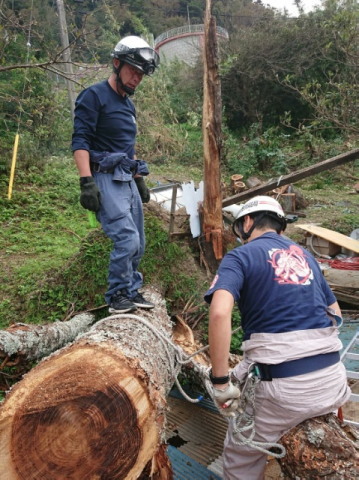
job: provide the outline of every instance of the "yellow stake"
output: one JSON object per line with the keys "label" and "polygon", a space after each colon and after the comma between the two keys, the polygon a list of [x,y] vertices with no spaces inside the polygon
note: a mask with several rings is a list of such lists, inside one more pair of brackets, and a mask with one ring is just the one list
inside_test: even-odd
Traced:
{"label": "yellow stake", "polygon": [[17,133],[15,137],[13,154],[12,161],[10,176],[8,192],[8,199],[11,199],[12,193],[13,182],[14,180],[15,169],[17,154],[19,139],[19,134]]}

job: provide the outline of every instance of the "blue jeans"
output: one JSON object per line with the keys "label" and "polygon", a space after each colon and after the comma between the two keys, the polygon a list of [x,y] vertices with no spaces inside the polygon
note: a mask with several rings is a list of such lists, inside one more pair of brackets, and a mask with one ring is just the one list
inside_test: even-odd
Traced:
{"label": "blue jeans", "polygon": [[114,181],[112,174],[98,173],[93,173],[95,181],[100,191],[101,197],[100,201],[101,205],[97,217],[101,224],[104,232],[113,242],[113,249],[110,255],[110,259],[108,279],[108,289],[105,295],[106,302],[110,304],[112,295],[121,289],[128,298],[133,298],[141,287],[143,282],[142,274],[137,269],[145,249],[144,223],[142,203],[135,181],[126,182]]}

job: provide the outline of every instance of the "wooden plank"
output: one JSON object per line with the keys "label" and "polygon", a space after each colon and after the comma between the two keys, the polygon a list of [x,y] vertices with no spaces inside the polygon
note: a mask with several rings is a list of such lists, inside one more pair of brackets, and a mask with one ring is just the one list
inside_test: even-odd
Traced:
{"label": "wooden plank", "polygon": [[351,305],[359,306],[359,295],[351,295],[347,294],[342,291],[337,290],[333,288],[332,289],[335,296],[339,302],[341,301]]}
{"label": "wooden plank", "polygon": [[315,225],[307,224],[300,224],[295,226],[296,228],[300,228],[312,234],[325,239],[335,244],[345,248],[355,253],[359,253],[359,241],[342,234],[326,228]]}
{"label": "wooden plank", "polygon": [[289,174],[281,176],[277,179],[271,181],[264,185],[250,189],[227,198],[223,200],[222,205],[223,207],[231,205],[255,196],[264,194],[275,188],[292,183],[315,174],[341,165],[347,162],[355,160],[359,158],[359,149],[353,149],[355,150],[339,155],[318,163],[312,166],[301,169]]}
{"label": "wooden plank", "polygon": [[359,271],[349,270],[343,270],[332,268],[330,268],[323,271],[323,273],[328,283],[334,284],[341,287],[348,287],[356,289],[359,289]]}

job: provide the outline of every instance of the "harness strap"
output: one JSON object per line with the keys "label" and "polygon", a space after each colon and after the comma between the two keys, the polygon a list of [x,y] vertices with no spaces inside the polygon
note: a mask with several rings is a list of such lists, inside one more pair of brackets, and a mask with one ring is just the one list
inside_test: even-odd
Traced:
{"label": "harness strap", "polygon": [[337,363],[340,361],[340,357],[339,352],[330,352],[332,353],[319,354],[273,365],[274,364],[269,364],[255,363],[259,371],[259,376],[262,381],[272,381],[273,378],[285,378],[305,374],[328,367]]}

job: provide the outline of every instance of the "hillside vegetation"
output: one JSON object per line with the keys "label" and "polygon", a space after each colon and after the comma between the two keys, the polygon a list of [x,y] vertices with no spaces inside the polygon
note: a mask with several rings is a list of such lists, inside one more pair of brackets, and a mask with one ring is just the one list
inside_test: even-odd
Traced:
{"label": "hillside vegetation", "polygon": [[[58,73],[61,47],[55,1],[1,1],[0,74],[0,187],[0,256],[2,276],[0,295],[0,328],[15,322],[48,322],[67,319],[77,312],[94,307],[99,318],[107,314],[102,298],[106,283],[109,243],[98,228],[91,228],[86,211],[78,203],[79,191],[77,173],[71,158],[70,147],[72,124],[65,83]],[[213,12],[219,25],[227,28],[231,40],[221,47],[220,66],[223,106],[222,184],[229,186],[230,174],[241,173],[245,178],[254,174],[265,181],[358,147],[358,31],[356,27],[359,9],[356,1],[323,1],[323,9],[291,20],[256,2],[233,0],[213,2]],[[200,181],[202,177],[202,66],[200,61],[193,69],[179,62],[163,65],[153,77],[144,79],[134,98],[139,118],[138,156],[150,162],[151,174],[147,180],[149,187],[170,181]],[[97,66],[108,62],[110,53],[120,36],[131,34],[154,36],[169,28],[186,24],[188,12],[193,23],[203,23],[204,1],[133,1],[121,6],[116,0],[79,2],[67,0],[66,4],[73,61]],[[141,266],[146,282],[158,285],[167,300],[170,314],[178,312],[190,304],[198,304],[197,315],[202,313],[201,299],[210,279],[199,260],[200,255],[195,241],[169,242],[167,220],[156,208],[146,208],[147,251]],[[298,186],[310,203],[308,219],[347,234],[359,226],[358,200],[352,189],[358,178],[358,161],[301,182]],[[20,140],[13,193],[10,201],[7,196],[14,138],[18,131]],[[103,65],[94,74],[84,70],[76,86],[77,90],[109,74],[109,66]]]}

